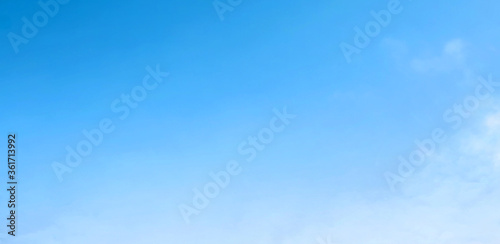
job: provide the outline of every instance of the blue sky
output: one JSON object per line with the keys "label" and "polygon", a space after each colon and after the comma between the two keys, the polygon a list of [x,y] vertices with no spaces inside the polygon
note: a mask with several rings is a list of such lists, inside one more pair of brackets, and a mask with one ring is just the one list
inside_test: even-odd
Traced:
{"label": "blue sky", "polygon": [[[0,66],[0,80],[5,88],[0,91],[1,130],[18,133],[19,189],[19,224],[16,238],[0,233],[3,243],[200,243],[313,243],[322,238],[328,243],[449,243],[462,244],[497,243],[500,237],[497,233],[500,216],[492,213],[500,192],[489,189],[498,183],[498,156],[493,148],[498,134],[498,93],[494,93],[455,131],[443,118],[443,113],[475,92],[479,76],[497,78],[499,34],[496,29],[500,4],[494,1],[469,2],[401,1],[402,10],[348,63],[339,45],[343,42],[353,44],[356,26],[362,28],[373,19],[369,12],[386,10],[389,1],[243,1],[220,19],[211,1],[173,1],[85,2],[72,0],[62,6],[29,41],[14,48],[8,38],[9,32],[22,36],[23,17],[30,19],[42,8],[35,1],[3,2],[0,8]],[[414,141],[428,138],[434,128],[443,128],[449,137],[397,192],[391,192],[383,173],[397,171],[399,155],[408,156],[415,148]],[[201,188],[211,180],[208,173],[223,170],[231,159],[241,162],[242,173],[231,178],[230,184],[187,224],[179,210],[179,204],[192,204],[193,188]],[[74,147],[85,138],[81,131],[98,128],[100,120],[111,119],[116,130],[103,136],[102,143],[59,181],[52,166],[55,161],[65,164],[66,146]],[[169,75],[123,120],[110,108],[113,101],[137,87],[148,73],[146,67],[158,66]],[[250,163],[238,151],[239,143],[257,134],[285,107],[296,116]]]}

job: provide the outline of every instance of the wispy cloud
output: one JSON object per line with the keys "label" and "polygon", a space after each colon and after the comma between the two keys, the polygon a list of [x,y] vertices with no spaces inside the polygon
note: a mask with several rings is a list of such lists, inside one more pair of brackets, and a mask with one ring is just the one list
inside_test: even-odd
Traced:
{"label": "wispy cloud", "polygon": [[447,42],[442,49],[441,53],[439,55],[421,58],[416,58],[411,61],[411,65],[414,70],[420,72],[424,73],[429,72],[448,72],[454,70],[463,70],[467,68],[466,59],[466,43],[461,39],[454,39]]}
{"label": "wispy cloud", "polygon": [[498,187],[500,172],[499,168],[500,126],[500,113],[495,112],[483,117],[483,119],[473,126],[466,128],[451,138],[441,152],[432,157],[428,166],[405,185],[401,196],[376,202],[365,203],[360,201],[346,208],[337,209],[333,211],[335,219],[329,232],[331,243],[385,243],[389,244],[404,243],[410,244],[425,243],[460,244],[495,244],[500,240],[500,233],[494,230],[500,228],[500,214],[497,210],[500,203],[500,191]]}

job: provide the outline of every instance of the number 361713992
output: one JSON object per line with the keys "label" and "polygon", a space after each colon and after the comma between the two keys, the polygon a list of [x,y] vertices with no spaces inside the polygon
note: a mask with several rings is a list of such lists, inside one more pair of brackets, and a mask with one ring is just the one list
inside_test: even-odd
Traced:
{"label": "number 361713992", "polygon": [[15,152],[15,135],[8,135],[8,166],[11,171],[7,172],[9,173],[9,177],[10,179],[14,179],[15,171],[15,159],[14,157],[16,156]]}

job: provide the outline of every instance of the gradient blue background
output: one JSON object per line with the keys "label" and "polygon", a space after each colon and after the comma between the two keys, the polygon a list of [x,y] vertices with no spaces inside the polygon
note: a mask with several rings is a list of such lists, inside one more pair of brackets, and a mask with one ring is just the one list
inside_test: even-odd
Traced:
{"label": "gradient blue background", "polygon": [[[381,201],[405,201],[405,195],[391,193],[383,176],[385,171],[397,169],[399,155],[407,155],[414,147],[413,140],[427,137],[433,128],[446,125],[442,118],[443,112],[472,92],[476,84],[473,75],[497,75],[500,3],[493,1],[469,2],[401,1],[404,10],[359,54],[353,56],[353,62],[347,63],[339,47],[340,42],[353,43],[355,25],[362,27],[371,20],[370,11],[386,9],[387,1],[244,1],[220,21],[211,1],[72,1],[62,7],[28,44],[20,46],[17,55],[6,37],[9,32],[20,34],[23,15],[29,18],[40,9],[36,1],[3,1],[0,5],[0,80],[3,86],[0,92],[1,132],[17,132],[19,175],[18,235],[15,239],[1,233],[4,243],[315,243],[317,235],[328,235],[327,229],[339,225],[349,226],[351,216],[340,218],[331,212],[357,213],[348,206],[360,204],[369,208],[379,205]],[[264,128],[273,116],[272,108],[285,108],[297,116],[250,165],[242,162],[243,172],[188,225],[184,223],[177,205],[191,202],[193,188],[202,186],[209,181],[209,172],[221,170],[230,159],[243,160],[236,150],[239,143]],[[66,145],[74,147],[83,137],[81,130],[96,128],[101,118],[112,118],[117,129],[105,137],[102,144],[60,183],[50,165],[55,161],[64,162]],[[111,102],[138,85],[146,73],[145,67],[157,64],[171,75],[121,122],[110,109]],[[442,49],[453,40],[459,44],[465,60],[448,59]],[[444,62],[443,68],[415,69],[415,60]],[[495,243],[495,237],[488,239],[454,240],[458,243]],[[380,217],[367,217],[366,224],[375,226]],[[361,229],[352,228],[352,236],[363,235]],[[348,243],[349,237],[339,238],[339,243]],[[404,210],[390,214],[405,216]],[[470,128],[474,118],[462,127]],[[482,120],[482,111],[475,118]],[[1,219],[7,210],[2,208]]]}

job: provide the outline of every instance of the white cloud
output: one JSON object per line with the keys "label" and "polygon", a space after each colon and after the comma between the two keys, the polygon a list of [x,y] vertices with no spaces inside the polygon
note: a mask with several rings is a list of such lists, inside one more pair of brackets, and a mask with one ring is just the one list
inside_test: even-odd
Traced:
{"label": "white cloud", "polygon": [[331,230],[325,233],[325,237],[329,235],[332,241],[326,244],[348,244],[352,243],[379,244],[397,244],[401,243],[410,244],[428,243],[447,244],[495,244],[500,243],[500,213],[497,208],[500,204],[500,173],[498,169],[500,141],[500,113],[494,113],[487,116],[479,123],[472,127],[467,128],[452,137],[441,152],[432,158],[431,162],[408,181],[405,185],[402,196],[378,202],[354,203],[351,207],[335,209],[333,214],[336,218],[332,225]]}
{"label": "white cloud", "polygon": [[443,51],[444,54],[456,57],[458,59],[459,59],[463,57],[464,47],[465,47],[464,42],[460,39],[456,39],[452,40],[447,43],[446,44]]}
{"label": "white cloud", "polygon": [[454,70],[460,70],[467,71],[466,56],[465,50],[466,46],[463,40],[459,39],[454,39],[447,42],[442,49],[441,54],[425,58],[416,58],[411,61],[411,65],[414,70],[425,73],[428,72],[446,72]]}
{"label": "white cloud", "polygon": [[298,216],[311,213],[321,205],[315,203],[326,199],[309,199],[305,205],[297,204],[302,208],[290,207],[293,202],[282,198],[275,200],[282,205],[265,201],[253,206],[253,210],[235,218],[234,223],[186,226],[181,222],[176,226],[165,224],[167,216],[162,213],[147,212],[133,215],[118,206],[104,205],[109,214],[102,218],[82,216],[75,212],[64,218],[59,219],[52,227],[22,236],[16,237],[12,244],[38,243],[42,244],[63,243],[178,243],[193,244],[202,242],[208,244],[228,244],[232,243],[249,244],[292,244],[317,243],[318,237],[326,240],[325,244],[420,244],[424,243],[441,244],[500,244],[500,213],[498,209],[500,205],[500,173],[498,169],[500,141],[500,112],[493,112],[473,126],[465,127],[449,139],[440,152],[433,157],[429,164],[412,177],[404,186],[404,194],[396,197],[380,197],[376,200],[370,199],[363,193],[346,195],[337,198],[325,197],[334,202],[324,212],[319,221],[312,217],[303,218]]}

